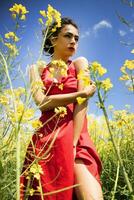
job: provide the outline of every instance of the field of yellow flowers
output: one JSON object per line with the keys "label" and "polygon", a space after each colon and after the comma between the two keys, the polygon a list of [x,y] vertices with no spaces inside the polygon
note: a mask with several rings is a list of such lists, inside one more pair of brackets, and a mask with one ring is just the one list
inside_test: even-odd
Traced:
{"label": "field of yellow flowers", "polygon": [[[20,22],[25,21],[28,11],[25,6],[18,4],[14,4],[9,10],[15,23],[15,31],[12,31],[5,33],[4,37],[0,38],[2,46],[0,53],[0,68],[1,73],[0,78],[0,200],[20,200],[20,174],[27,146],[34,131],[42,126],[41,122],[36,117],[37,107],[33,106],[32,96],[36,90],[43,87],[41,80],[37,80],[31,84],[24,82],[25,87],[14,88],[12,80],[11,72],[13,68],[16,57],[21,53],[18,45],[19,37],[17,33],[21,27]],[[104,197],[107,200],[134,200],[134,169],[133,171],[134,164],[133,160],[134,150],[134,115],[131,111],[129,104],[122,110],[115,110],[111,104],[107,109],[105,104],[108,94],[113,86],[109,78],[103,79],[103,75],[108,71],[100,64],[96,60],[88,65],[86,69],[90,70],[90,78],[96,83],[98,100],[97,104],[98,108],[102,110],[103,114],[102,116],[98,118],[88,114],[89,131],[92,138],[101,157],[103,165],[102,182]],[[41,17],[38,19],[41,26],[46,26],[46,31],[54,20],[58,23],[57,24],[53,31],[55,31],[57,27],[60,27],[60,13],[51,6],[49,4],[47,11],[41,9],[40,13]],[[134,60],[126,60],[121,68],[122,75],[120,78],[121,81],[130,81],[129,88],[128,88],[130,92],[134,93]],[[45,65],[45,61],[42,60],[42,52],[44,43],[46,38],[44,37],[38,60],[34,67],[36,71],[40,66]],[[66,64],[62,60],[58,61],[54,61],[59,68],[62,75],[66,75]],[[40,177],[41,169],[36,171],[37,167],[33,164],[30,169],[31,173],[40,181]],[[55,109],[55,114],[63,117],[66,113],[66,107],[60,107]],[[89,77],[85,77],[83,71],[78,74],[78,79],[83,80],[85,86],[89,84]],[[79,104],[83,103],[85,99],[83,98],[78,98],[77,100]],[[29,195],[33,195],[34,191],[29,188]],[[60,89],[62,89],[64,85],[59,85]],[[53,77],[53,69],[51,74]]]}

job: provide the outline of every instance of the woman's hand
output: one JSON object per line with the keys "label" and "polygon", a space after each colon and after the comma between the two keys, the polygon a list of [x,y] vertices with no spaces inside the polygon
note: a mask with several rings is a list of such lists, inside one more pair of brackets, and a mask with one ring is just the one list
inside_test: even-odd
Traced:
{"label": "woman's hand", "polygon": [[87,96],[87,98],[92,97],[96,91],[96,86],[94,82],[92,81],[90,81],[90,85],[85,88],[84,90]]}

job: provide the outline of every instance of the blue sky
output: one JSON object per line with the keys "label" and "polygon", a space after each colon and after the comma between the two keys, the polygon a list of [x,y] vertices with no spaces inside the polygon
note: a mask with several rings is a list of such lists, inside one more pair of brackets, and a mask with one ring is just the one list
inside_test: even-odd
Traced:
{"label": "blue sky", "polygon": [[[124,4],[119,0],[86,0],[82,1],[70,0],[50,0],[52,1],[44,0],[5,0],[0,2],[0,34],[3,35],[8,31],[13,31],[14,23],[10,16],[9,8],[15,3],[20,3],[24,5],[30,11],[27,15],[27,20],[20,24],[24,27],[17,33],[21,38],[19,44],[21,47],[20,54],[20,58],[22,62],[22,70],[25,72],[27,64],[30,64],[38,59],[41,37],[41,28],[38,22],[39,14],[39,10],[47,9],[47,5],[50,4],[56,9],[61,12],[62,16],[67,16],[71,18],[78,24],[80,31],[80,37],[79,46],[78,50],[76,54],[72,59],[77,57],[82,56],[86,57],[89,61],[99,61],[109,72],[103,77],[105,78],[109,76],[114,86],[113,88],[109,93],[108,98],[106,104],[107,105],[113,104],[116,109],[124,109],[125,105],[129,103],[132,107],[132,110],[134,110],[133,105],[133,94],[128,91],[125,86],[123,82],[119,81],[119,78],[121,74],[120,69],[126,59],[133,59],[134,55],[129,52],[133,49],[134,45],[128,46],[123,45],[122,42],[128,41],[134,43],[134,29],[131,27],[129,28],[120,22],[117,16],[117,12],[121,15],[125,17],[129,21],[134,21],[134,8],[131,8]],[[95,106],[96,96],[90,100],[89,112],[97,115],[101,113]],[[22,81],[18,79],[15,84],[18,86],[22,85]],[[27,48],[33,56],[27,56]]]}

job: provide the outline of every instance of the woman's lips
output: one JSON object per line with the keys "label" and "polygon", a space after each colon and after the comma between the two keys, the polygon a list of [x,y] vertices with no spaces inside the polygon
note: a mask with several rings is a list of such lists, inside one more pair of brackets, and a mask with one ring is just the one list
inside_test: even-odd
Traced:
{"label": "woman's lips", "polygon": [[71,51],[75,51],[75,48],[71,47],[69,47],[67,48]]}

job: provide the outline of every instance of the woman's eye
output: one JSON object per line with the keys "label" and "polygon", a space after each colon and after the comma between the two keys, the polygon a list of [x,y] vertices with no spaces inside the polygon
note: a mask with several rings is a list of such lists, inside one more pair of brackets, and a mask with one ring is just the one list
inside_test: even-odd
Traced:
{"label": "woman's eye", "polygon": [[65,35],[65,37],[70,38],[71,38],[71,35],[67,35],[69,34]]}
{"label": "woman's eye", "polygon": [[75,41],[78,42],[79,38],[77,37],[75,37]]}

